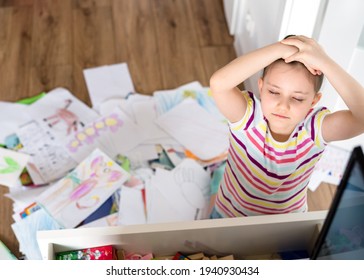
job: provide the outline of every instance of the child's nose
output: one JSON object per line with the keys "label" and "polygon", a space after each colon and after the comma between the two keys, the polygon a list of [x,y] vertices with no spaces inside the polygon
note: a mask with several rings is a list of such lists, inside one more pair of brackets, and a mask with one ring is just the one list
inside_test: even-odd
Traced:
{"label": "child's nose", "polygon": [[289,101],[285,99],[282,98],[282,100],[281,98],[278,104],[278,106],[280,109],[289,110],[290,106],[289,105]]}

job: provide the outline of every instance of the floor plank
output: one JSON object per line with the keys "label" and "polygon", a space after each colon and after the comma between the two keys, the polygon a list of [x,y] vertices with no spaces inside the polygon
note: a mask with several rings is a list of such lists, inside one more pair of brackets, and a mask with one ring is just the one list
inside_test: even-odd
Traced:
{"label": "floor plank", "polygon": [[220,68],[225,65],[236,57],[236,53],[234,47],[231,45],[223,45],[221,46],[214,46],[202,47],[201,49],[203,60],[204,69],[207,77],[209,78],[216,71]]}
{"label": "floor plank", "polygon": [[199,40],[200,46],[209,46],[232,45],[234,40],[232,36],[229,34],[227,24],[224,13],[222,13],[223,9],[223,5],[221,1],[217,1],[215,5],[211,5],[211,0],[199,0],[201,1],[190,0],[190,6],[192,10],[194,23],[197,31],[197,35]]}
{"label": "floor plank", "polygon": [[[114,64],[116,59],[114,34],[112,20],[112,11],[111,6],[99,6],[95,5],[91,8],[85,7],[87,8],[76,7],[73,11],[73,32],[73,49],[74,59],[73,64],[74,68],[73,70],[74,82],[73,93],[77,94],[85,103],[91,106],[91,104],[83,74],[84,69],[105,65]],[[95,3],[92,1],[81,1],[84,3]]]}
{"label": "floor plank", "polygon": [[6,101],[15,101],[20,98],[28,96],[29,72],[31,60],[31,56],[32,18],[32,8],[28,6],[21,6],[5,9],[5,16],[7,19],[4,26],[6,31],[2,36],[2,47],[0,68],[1,78],[1,87],[7,92],[0,94],[1,100]]}
{"label": "floor plank", "polygon": [[161,71],[164,88],[175,88],[183,84],[197,80],[204,85],[208,85],[208,79],[203,69],[202,55],[199,48],[199,44],[196,32],[192,21],[190,20],[191,14],[188,0],[171,0],[169,1],[157,0],[153,2],[153,10],[155,15],[157,28],[157,38],[159,53]]}
{"label": "floor plank", "polygon": [[152,12],[152,2],[149,0],[134,1],[124,0],[113,0],[113,14],[115,31],[116,54],[117,60],[121,62],[127,62],[129,68],[135,89],[138,93],[147,94],[151,94],[155,91],[163,87],[160,69],[160,64],[156,33],[155,18]]}

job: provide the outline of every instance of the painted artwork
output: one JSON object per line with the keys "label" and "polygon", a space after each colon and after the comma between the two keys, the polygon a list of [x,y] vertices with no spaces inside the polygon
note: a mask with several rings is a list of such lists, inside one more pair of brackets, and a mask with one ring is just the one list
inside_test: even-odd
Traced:
{"label": "painted artwork", "polygon": [[84,124],[80,121],[78,116],[75,113],[68,109],[72,103],[74,101],[70,99],[66,99],[65,98],[63,107],[57,108],[56,109],[55,113],[45,117],[43,120],[45,121],[50,128],[52,128],[63,123],[66,127],[66,134],[68,135],[73,131],[77,131],[79,126],[80,127],[84,127]]}
{"label": "painted artwork", "polygon": [[88,123],[96,119],[99,115],[71,93],[71,92],[64,88],[56,88],[49,92],[42,98],[36,102],[30,105],[27,109],[30,119],[35,120],[46,130],[50,131],[58,140],[62,141],[69,135],[82,129]]}
{"label": "painted artwork", "polygon": [[54,133],[40,124],[39,121],[32,120],[18,128],[17,135],[22,147],[19,151],[30,155],[30,159],[27,165],[27,169],[35,185],[42,185],[59,179],[66,175],[69,170],[73,169],[77,164],[68,153],[62,142],[56,137]]}
{"label": "painted artwork", "polygon": [[99,149],[96,149],[71,172],[44,192],[40,196],[37,202],[49,212],[60,224],[66,228],[74,228],[83,221],[99,207],[129,178],[129,174]]}
{"label": "painted artwork", "polygon": [[0,148],[0,185],[4,185],[10,187],[16,186],[17,181],[20,175],[23,170],[29,159],[29,155],[13,151],[8,149]]}
{"label": "painted artwork", "polygon": [[94,121],[89,123],[82,129],[68,137],[66,143],[67,151],[75,161],[80,162],[92,151],[96,148],[100,148],[109,156],[113,158],[119,153],[124,154],[133,149],[145,139],[144,135],[139,127],[119,108],[115,108],[113,111],[106,115],[100,117]]}

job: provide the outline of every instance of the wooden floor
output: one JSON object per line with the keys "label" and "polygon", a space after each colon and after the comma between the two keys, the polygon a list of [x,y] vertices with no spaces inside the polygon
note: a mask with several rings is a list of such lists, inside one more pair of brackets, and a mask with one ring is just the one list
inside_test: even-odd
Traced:
{"label": "wooden floor", "polygon": [[[90,101],[82,71],[86,68],[116,63],[127,62],[136,91],[143,94],[151,94],[156,90],[174,88],[192,81],[199,81],[203,86],[208,86],[209,78],[214,71],[234,58],[233,38],[228,32],[221,0],[43,0],[0,0],[0,100],[11,102],[59,87],[66,87],[75,95],[90,106]],[[12,219],[12,201],[4,196],[8,189],[0,185],[0,238],[18,258],[21,254],[18,249],[18,243],[11,229]],[[309,210],[327,209],[331,201],[334,188],[324,185],[314,193],[309,193]]]}

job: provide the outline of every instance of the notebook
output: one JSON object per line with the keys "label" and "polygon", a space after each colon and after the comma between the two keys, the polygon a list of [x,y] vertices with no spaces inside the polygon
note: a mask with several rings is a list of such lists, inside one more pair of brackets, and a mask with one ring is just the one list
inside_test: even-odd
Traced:
{"label": "notebook", "polygon": [[362,149],[359,145],[353,149],[347,164],[342,178],[340,182],[328,213],[311,254],[310,259],[339,260],[364,260],[364,157]]}

